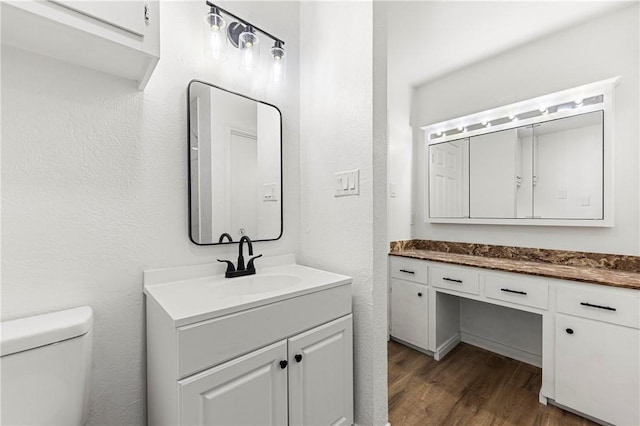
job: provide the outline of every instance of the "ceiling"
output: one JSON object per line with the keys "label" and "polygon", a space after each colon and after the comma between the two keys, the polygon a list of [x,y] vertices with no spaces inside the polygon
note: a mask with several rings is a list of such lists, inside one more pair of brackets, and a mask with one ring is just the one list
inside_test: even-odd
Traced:
{"label": "ceiling", "polygon": [[445,74],[573,25],[616,9],[630,5],[639,1],[450,1],[395,1],[387,3],[388,29],[388,72],[389,90],[401,86],[417,86],[440,77]]}

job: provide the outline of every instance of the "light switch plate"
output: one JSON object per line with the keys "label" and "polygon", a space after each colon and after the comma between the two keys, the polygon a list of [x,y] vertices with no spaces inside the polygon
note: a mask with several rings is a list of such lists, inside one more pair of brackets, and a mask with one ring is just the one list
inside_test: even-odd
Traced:
{"label": "light switch plate", "polygon": [[359,168],[354,170],[339,172],[335,173],[336,187],[334,196],[336,197],[351,195],[359,195]]}
{"label": "light switch plate", "polygon": [[276,183],[273,183],[269,184],[264,184],[263,187],[263,202],[274,201],[278,201],[278,184]]}

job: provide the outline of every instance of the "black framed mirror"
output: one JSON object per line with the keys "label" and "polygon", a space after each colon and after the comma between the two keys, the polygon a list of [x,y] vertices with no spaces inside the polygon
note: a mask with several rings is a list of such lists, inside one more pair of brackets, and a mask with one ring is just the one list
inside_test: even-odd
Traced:
{"label": "black framed mirror", "polygon": [[282,115],[277,107],[199,80],[192,80],[187,87],[188,146],[189,222],[189,234],[192,242],[199,245],[210,245],[235,243],[245,234],[253,241],[268,241],[280,239],[283,231],[282,172]]}

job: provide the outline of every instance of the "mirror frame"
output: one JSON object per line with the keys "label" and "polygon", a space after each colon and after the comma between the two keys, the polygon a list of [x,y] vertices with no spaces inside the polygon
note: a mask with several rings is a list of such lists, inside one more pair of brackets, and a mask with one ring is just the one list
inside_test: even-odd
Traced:
{"label": "mirror frame", "polygon": [[277,238],[267,239],[250,240],[254,242],[278,241],[283,236],[284,226],[284,210],[283,165],[283,135],[282,112],[278,107],[272,104],[252,98],[243,94],[226,89],[211,83],[196,79],[191,79],[188,84],[186,93],[187,109],[187,114],[186,118],[187,124],[187,178],[188,188],[187,192],[188,198],[188,233],[190,241],[194,244],[200,246],[209,246],[238,244],[239,241],[228,242],[228,241],[223,242],[201,243],[195,241],[192,234],[192,209],[191,205],[192,201],[191,164],[191,148],[190,144],[191,130],[191,108],[190,103],[191,87],[193,83],[199,83],[246,99],[272,107],[277,111],[280,119],[279,127],[280,133],[280,230]]}
{"label": "mirror frame", "polygon": [[[615,223],[614,151],[615,139],[614,127],[615,123],[615,88],[620,80],[620,76],[600,81],[507,105],[420,127],[423,132],[424,142],[423,149],[419,150],[423,159],[417,163],[423,166],[419,167],[417,177],[423,183],[422,200],[423,223],[458,224],[510,225],[589,227],[613,227]],[[429,165],[429,146],[435,144],[539,123],[595,111],[603,110],[603,219],[568,219],[480,218],[439,218],[430,216]],[[516,122],[510,121],[494,126],[490,129],[476,126],[471,130],[466,130],[462,133],[450,134],[442,130],[462,127],[466,128],[467,123],[480,123],[488,117],[505,117],[515,111],[530,111],[538,109],[542,105],[554,105],[595,96],[603,96],[602,103],[583,107],[578,111],[565,111],[523,119]]]}

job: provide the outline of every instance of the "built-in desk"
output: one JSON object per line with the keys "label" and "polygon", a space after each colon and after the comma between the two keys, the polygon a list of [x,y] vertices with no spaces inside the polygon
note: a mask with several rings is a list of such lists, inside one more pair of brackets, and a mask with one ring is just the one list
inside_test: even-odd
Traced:
{"label": "built-in desk", "polygon": [[[540,392],[540,403],[548,401],[599,420],[615,424],[640,424],[640,273],[629,271],[494,258],[411,248],[407,250],[392,250],[390,260],[391,337],[433,355],[439,361],[462,340],[475,345],[542,367],[543,382]],[[460,329],[460,303],[469,300],[499,306],[539,316],[542,345],[540,355],[508,347],[492,340],[467,337]],[[636,260],[626,255],[623,260],[632,264]]]}

